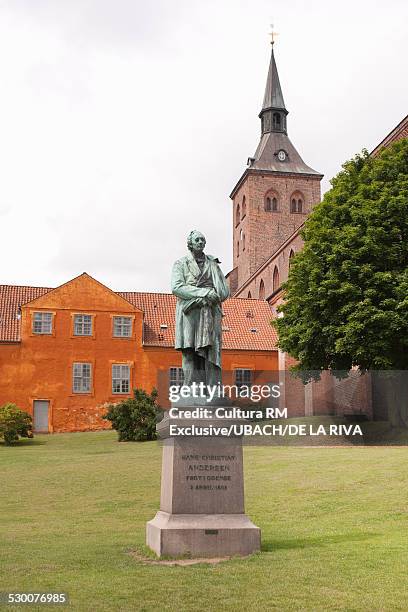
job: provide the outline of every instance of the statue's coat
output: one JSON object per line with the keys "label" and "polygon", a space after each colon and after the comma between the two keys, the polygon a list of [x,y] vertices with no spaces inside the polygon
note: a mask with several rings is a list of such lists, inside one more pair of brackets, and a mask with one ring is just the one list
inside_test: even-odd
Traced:
{"label": "statue's coat", "polygon": [[224,276],[218,264],[218,259],[210,255],[205,255],[205,260],[202,272],[191,253],[176,261],[173,267],[171,285],[173,294],[177,296],[175,340],[175,349],[192,348],[201,355],[219,367],[221,367],[221,357],[222,335],[221,325],[222,311],[220,304],[211,304],[207,302],[200,306],[201,298],[205,298],[211,291],[211,286],[202,286],[211,284],[219,298],[220,302],[224,301],[229,295],[229,289]]}

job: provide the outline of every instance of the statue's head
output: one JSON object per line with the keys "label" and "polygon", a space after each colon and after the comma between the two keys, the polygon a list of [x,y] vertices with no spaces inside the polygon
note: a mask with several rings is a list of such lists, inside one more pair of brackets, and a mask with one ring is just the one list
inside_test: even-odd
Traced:
{"label": "statue's head", "polygon": [[187,241],[187,245],[189,250],[193,253],[202,253],[206,245],[206,241],[204,235],[200,232],[196,230],[192,230],[188,236]]}

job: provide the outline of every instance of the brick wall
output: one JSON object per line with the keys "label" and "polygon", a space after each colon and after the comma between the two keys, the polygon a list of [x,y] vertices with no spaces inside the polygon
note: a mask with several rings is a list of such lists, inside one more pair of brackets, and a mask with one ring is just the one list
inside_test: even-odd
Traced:
{"label": "brick wall", "polygon": [[[291,254],[299,252],[303,246],[303,241],[299,233],[295,233],[291,239],[287,240],[285,244],[271,257],[258,270],[249,281],[243,284],[236,294],[236,297],[247,297],[250,293],[252,298],[258,298],[261,282],[263,281],[265,289],[265,298],[267,299],[274,292],[273,282],[275,267],[279,275],[280,284],[286,281],[288,276]],[[276,294],[270,302],[275,308],[277,306],[276,302],[280,294]]]}
{"label": "brick wall", "polygon": [[[305,220],[315,203],[320,201],[320,177],[274,175],[257,173],[248,175],[244,182],[235,195],[233,202],[233,256],[234,268],[238,267],[238,288],[299,228]],[[303,200],[302,213],[291,212],[291,200],[294,193]],[[265,210],[265,200],[267,196],[276,197],[278,201],[278,208],[277,212]],[[245,196],[246,215],[242,218],[242,207]],[[238,224],[236,212],[239,205],[241,216]]]}

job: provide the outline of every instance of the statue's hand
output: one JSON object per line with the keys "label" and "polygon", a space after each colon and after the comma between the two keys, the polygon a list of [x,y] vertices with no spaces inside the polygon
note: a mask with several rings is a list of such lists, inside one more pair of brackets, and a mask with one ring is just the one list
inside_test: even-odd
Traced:
{"label": "statue's hand", "polygon": [[211,289],[209,293],[208,293],[206,297],[208,301],[212,304],[215,304],[219,302],[219,298],[215,290],[213,289]]}

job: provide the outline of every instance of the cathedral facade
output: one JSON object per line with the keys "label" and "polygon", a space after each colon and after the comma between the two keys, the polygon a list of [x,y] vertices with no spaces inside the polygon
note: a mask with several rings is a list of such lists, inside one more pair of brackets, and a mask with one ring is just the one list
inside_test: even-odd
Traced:
{"label": "cathedral facade", "polygon": [[[247,166],[231,192],[233,233],[233,268],[227,276],[232,297],[267,300],[276,315],[276,308],[282,300],[281,284],[287,280],[292,256],[304,247],[300,233],[306,219],[313,207],[322,198],[320,185],[323,175],[305,163],[288,136],[288,115],[279,78],[272,41],[271,56],[262,108],[259,114],[261,126],[261,137],[253,157],[248,158]],[[398,140],[408,137],[408,115],[370,152],[374,157],[383,148]]]}
{"label": "cathedral facade", "polygon": [[[231,293],[234,297],[267,301],[271,307],[273,317],[279,316],[277,308],[283,301],[282,283],[287,280],[292,258],[303,246],[301,230],[307,217],[321,198],[320,185],[323,175],[306,164],[289,138],[287,112],[277,69],[272,41],[271,56],[262,108],[259,114],[261,125],[261,137],[254,155],[248,159],[247,167],[230,193],[233,211],[233,268],[228,276]],[[304,386],[300,380],[293,380],[288,371],[296,361],[288,355],[279,351],[278,361],[281,381],[284,381],[281,403],[291,416],[310,416],[320,414],[342,415],[358,412],[369,418],[375,418],[369,376],[362,377],[352,371],[346,381],[340,382],[327,372],[323,373],[319,382]],[[408,115],[376,146],[371,155],[375,156],[385,147],[400,139],[408,137]]]}

